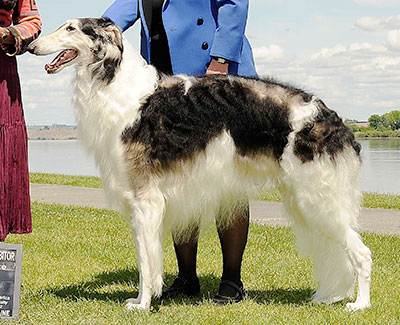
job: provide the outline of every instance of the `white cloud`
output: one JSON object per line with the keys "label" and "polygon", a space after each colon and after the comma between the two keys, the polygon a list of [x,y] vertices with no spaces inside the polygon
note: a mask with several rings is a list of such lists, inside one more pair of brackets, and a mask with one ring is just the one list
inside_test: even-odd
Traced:
{"label": "white cloud", "polygon": [[356,26],[364,30],[369,31],[387,31],[386,45],[388,49],[395,51],[400,51],[400,14],[398,15],[390,17],[385,19],[381,19],[374,17],[365,17],[359,18],[356,22]]}
{"label": "white cloud", "polygon": [[357,3],[361,5],[365,5],[380,6],[393,5],[400,4],[400,0],[353,0]]}
{"label": "white cloud", "polygon": [[320,58],[328,58],[338,54],[342,53],[346,51],[346,49],[343,45],[339,44],[332,48],[324,48],[320,51],[314,54],[313,54],[311,58],[314,60]]}
{"label": "white cloud", "polygon": [[371,31],[377,31],[388,30],[399,29],[400,27],[400,14],[398,15],[389,17],[385,19],[382,19],[375,17],[368,16],[359,18],[356,22],[355,25],[360,28],[364,30]]}
{"label": "white cloud", "polygon": [[253,51],[254,57],[257,62],[263,63],[275,61],[280,60],[284,58],[284,53],[283,49],[279,46],[274,44],[272,44],[268,47],[264,46],[257,48],[256,47]]}
{"label": "white cloud", "polygon": [[352,67],[352,71],[361,73],[366,72],[375,72],[375,79],[379,77],[379,72],[381,71],[385,73],[389,78],[390,74],[387,72],[391,70],[389,69],[394,69],[400,72],[400,58],[386,57],[377,57],[369,61],[363,62],[358,62]]}
{"label": "white cloud", "polygon": [[350,51],[354,52],[355,51],[369,50],[373,48],[372,44],[368,43],[354,43],[350,45],[349,50]]}
{"label": "white cloud", "polygon": [[394,30],[389,32],[387,37],[388,45],[391,49],[396,50],[400,50],[400,29],[398,30]]}
{"label": "white cloud", "polygon": [[362,29],[367,30],[378,30],[382,28],[382,20],[378,18],[374,17],[360,17],[356,22],[356,26]]}
{"label": "white cloud", "polygon": [[305,58],[296,57],[283,62],[271,64],[265,63],[257,65],[260,75],[264,73],[278,77],[282,80],[291,82],[316,94],[331,108],[335,110],[342,116],[346,118],[354,118],[365,121],[372,114],[382,114],[394,109],[400,109],[400,100],[398,96],[398,86],[400,82],[400,56],[383,45],[372,44],[367,42],[361,43],[356,42],[348,45],[338,44],[329,48],[324,48]]}
{"label": "white cloud", "polygon": [[385,45],[388,50],[396,51],[400,51],[400,14],[393,16],[383,19],[372,17],[362,17],[357,20],[355,25],[360,28],[367,31],[386,31],[387,33],[386,41]]}

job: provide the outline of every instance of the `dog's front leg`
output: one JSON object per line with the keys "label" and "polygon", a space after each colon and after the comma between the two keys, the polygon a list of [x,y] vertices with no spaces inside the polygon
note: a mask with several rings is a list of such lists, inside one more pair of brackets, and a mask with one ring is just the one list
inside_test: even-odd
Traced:
{"label": "dog's front leg", "polygon": [[157,190],[152,190],[136,199],[132,205],[132,214],[131,224],[135,240],[139,272],[139,293],[137,298],[129,299],[125,302],[128,310],[140,309],[141,310],[149,310],[151,301],[152,295],[160,296],[162,291],[163,279],[162,250],[162,221],[164,213],[164,209],[165,203],[162,194]]}

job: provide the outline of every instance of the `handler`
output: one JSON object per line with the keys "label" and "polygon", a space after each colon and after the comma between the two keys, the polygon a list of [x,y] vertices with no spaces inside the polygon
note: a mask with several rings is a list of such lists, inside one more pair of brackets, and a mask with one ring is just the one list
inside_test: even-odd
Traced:
{"label": "handler", "polygon": [[[116,0],[107,10],[103,16],[109,18],[124,31],[141,18],[141,54],[149,64],[153,65],[160,71],[167,74],[183,74],[192,75],[213,74],[234,74],[244,76],[257,76],[250,44],[244,34],[248,12],[248,0],[125,0]],[[213,300],[218,304],[242,301],[244,294],[243,285],[241,281],[241,262],[247,239],[249,220],[248,208],[245,213],[238,214],[230,228],[226,229],[218,229],[223,255],[223,272],[218,293]],[[196,274],[196,261],[198,238],[198,228],[191,233],[191,240],[183,244],[174,244],[179,270],[179,274],[172,284],[163,294],[163,298],[171,297],[180,294],[191,296],[197,295],[200,290],[199,280]]]}
{"label": "handler", "polygon": [[8,233],[30,233],[32,229],[29,189],[29,180],[27,150],[27,135],[22,104],[20,83],[15,55],[23,54],[30,42],[37,38],[41,30],[41,20],[34,0],[0,0],[0,241],[4,241]]}

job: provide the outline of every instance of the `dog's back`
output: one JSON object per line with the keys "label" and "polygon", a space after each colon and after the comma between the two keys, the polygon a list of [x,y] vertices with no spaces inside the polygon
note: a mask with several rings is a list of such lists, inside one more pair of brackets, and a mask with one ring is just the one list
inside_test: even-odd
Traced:
{"label": "dog's back", "polygon": [[358,154],[360,149],[351,132],[343,123],[336,113],[326,107],[322,102],[306,92],[274,81],[239,77],[202,77],[189,79],[177,77],[171,77],[166,87],[159,86],[140,108],[141,116],[133,125],[127,127],[122,134],[122,140],[126,145],[139,143],[146,147],[149,161],[155,166],[160,166],[164,169],[168,169],[178,162],[192,159],[205,150],[208,144],[224,132],[229,133],[234,143],[237,155],[244,157],[252,157],[260,155],[268,155],[279,161],[288,142],[288,137],[291,132],[296,132],[295,154],[304,162],[313,160],[314,156],[326,153],[334,159],[335,155],[347,145],[354,147]]}

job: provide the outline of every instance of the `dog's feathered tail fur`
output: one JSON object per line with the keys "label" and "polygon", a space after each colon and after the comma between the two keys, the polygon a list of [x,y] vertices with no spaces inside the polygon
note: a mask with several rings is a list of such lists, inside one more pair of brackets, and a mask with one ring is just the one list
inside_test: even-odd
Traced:
{"label": "dog's feathered tail fur", "polygon": [[336,114],[315,97],[301,90],[272,80],[229,76],[216,77],[160,76],[136,54],[131,54],[126,46],[122,46],[120,30],[107,19],[82,19],[70,21],[50,35],[39,39],[31,44],[31,50],[40,56],[64,50],[46,69],[52,74],[67,66],[78,62],[74,99],[77,122],[83,144],[93,153],[99,166],[107,196],[129,218],[135,238],[140,278],[138,297],[127,301],[128,309],[149,309],[152,295],[161,295],[163,278],[161,237],[170,228],[176,240],[185,241],[191,227],[199,225],[206,219],[214,219],[228,227],[237,212],[247,208],[247,196],[273,184],[279,189],[287,213],[292,222],[298,246],[315,261],[315,274],[320,286],[313,298],[315,302],[335,302],[352,295],[356,278],[358,282],[358,295],[355,302],[346,305],[349,310],[365,309],[370,303],[369,291],[371,268],[371,253],[356,233],[360,199],[358,188],[360,161],[360,148],[350,131]]}
{"label": "dog's feathered tail fur", "polygon": [[[370,269],[370,251],[362,244],[358,235],[353,229],[357,229],[357,218],[359,210],[361,194],[353,188],[358,182],[359,159],[355,159],[355,153],[351,148],[347,148],[334,162],[328,156],[312,163],[314,168],[307,168],[303,165],[296,165],[290,164],[290,168],[297,171],[291,180],[281,187],[281,194],[287,215],[292,221],[292,227],[299,248],[304,254],[312,257],[315,263],[314,272],[320,286],[312,299],[316,302],[335,302],[353,296],[356,277],[355,269],[359,267]],[[363,263],[368,265],[364,267]]]}

